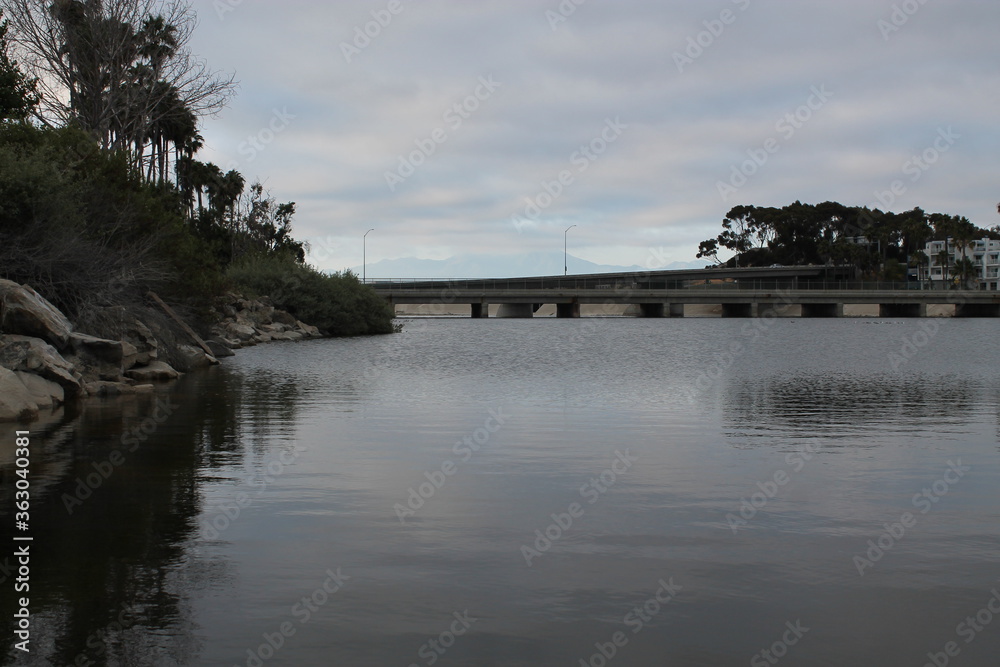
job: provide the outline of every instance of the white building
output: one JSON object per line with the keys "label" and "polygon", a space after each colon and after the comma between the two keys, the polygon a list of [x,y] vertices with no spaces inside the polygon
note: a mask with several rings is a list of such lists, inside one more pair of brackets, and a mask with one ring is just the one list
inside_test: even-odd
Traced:
{"label": "white building", "polygon": [[[994,240],[985,238],[970,243],[965,249],[965,256],[972,261],[976,268],[979,289],[988,290],[1000,290],[1000,240]],[[946,241],[932,241],[926,244],[924,251],[930,260],[929,277],[930,281],[944,281],[946,274],[949,281],[955,279],[953,268],[956,262],[962,258],[963,254],[962,247],[950,238]],[[949,255],[948,260],[948,271],[943,267],[939,258],[940,253],[946,250],[946,244]]]}

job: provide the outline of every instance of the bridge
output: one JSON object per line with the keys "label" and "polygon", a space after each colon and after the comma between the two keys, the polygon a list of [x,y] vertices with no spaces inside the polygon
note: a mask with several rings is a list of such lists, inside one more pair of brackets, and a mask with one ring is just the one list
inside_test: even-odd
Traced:
{"label": "bridge", "polygon": [[543,304],[555,304],[557,317],[568,318],[580,317],[582,305],[615,306],[634,306],[636,314],[643,317],[684,317],[686,305],[720,305],[723,317],[770,317],[791,315],[796,308],[802,317],[842,317],[845,304],[877,305],[881,317],[924,317],[930,304],[954,305],[957,317],[1000,317],[1000,292],[935,288],[926,283],[893,283],[857,281],[853,267],[800,266],[734,269],[730,268],[476,280],[437,280],[369,281],[370,285],[393,305],[411,304],[469,304],[472,318],[489,318],[489,304],[499,304],[498,318],[531,318]]}

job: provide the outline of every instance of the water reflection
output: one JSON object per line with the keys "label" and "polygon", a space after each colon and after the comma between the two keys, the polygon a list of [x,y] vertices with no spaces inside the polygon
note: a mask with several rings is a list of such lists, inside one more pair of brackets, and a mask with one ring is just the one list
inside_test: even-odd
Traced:
{"label": "water reflection", "polygon": [[[100,665],[191,665],[199,648],[190,606],[190,592],[211,587],[227,577],[227,563],[201,559],[195,543],[199,536],[197,518],[203,509],[202,482],[227,466],[241,462],[246,449],[265,450],[275,431],[295,419],[299,386],[286,375],[262,373],[255,376],[234,375],[221,368],[185,378],[151,396],[91,400],[68,411],[49,425],[32,427],[31,582],[32,640],[30,657],[9,648],[5,664]],[[0,541],[11,544],[14,475],[12,426],[0,433],[4,448],[0,497]],[[4,594],[0,608],[5,636],[13,636],[14,599]],[[5,587],[12,584],[11,557],[2,562]]]}

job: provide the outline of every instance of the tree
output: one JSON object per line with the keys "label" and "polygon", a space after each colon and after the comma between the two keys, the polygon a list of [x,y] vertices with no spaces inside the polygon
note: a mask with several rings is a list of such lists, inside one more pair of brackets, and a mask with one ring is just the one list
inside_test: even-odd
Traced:
{"label": "tree", "polygon": [[2,11],[0,11],[0,55],[0,120],[24,120],[30,116],[41,99],[37,91],[38,81],[33,79],[29,79],[19,68],[18,63],[10,58],[8,51],[7,33],[8,25],[6,21],[2,21]]}
{"label": "tree", "polygon": [[48,124],[65,125],[72,122],[92,135],[103,148],[117,150],[136,149],[139,159],[155,128],[182,106],[197,118],[220,110],[234,91],[234,77],[215,72],[186,49],[195,25],[195,16],[185,0],[0,0],[11,26],[13,43],[32,77],[38,78],[42,101],[37,115]]}

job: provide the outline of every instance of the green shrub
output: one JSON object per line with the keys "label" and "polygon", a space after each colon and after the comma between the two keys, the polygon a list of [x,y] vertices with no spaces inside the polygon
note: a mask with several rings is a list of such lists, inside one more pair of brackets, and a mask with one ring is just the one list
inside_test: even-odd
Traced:
{"label": "green shrub", "polygon": [[228,268],[226,276],[236,289],[251,297],[268,296],[276,307],[287,311],[303,322],[316,326],[334,336],[351,336],[393,333],[393,308],[372,289],[364,285],[350,272],[328,275],[312,267],[297,262],[288,255],[254,255],[242,259]]}

